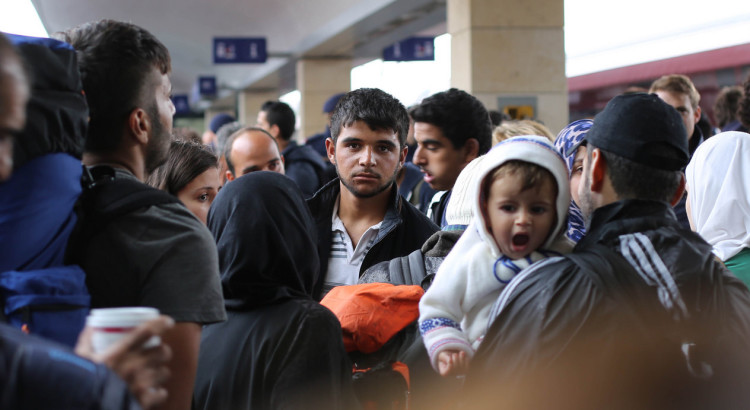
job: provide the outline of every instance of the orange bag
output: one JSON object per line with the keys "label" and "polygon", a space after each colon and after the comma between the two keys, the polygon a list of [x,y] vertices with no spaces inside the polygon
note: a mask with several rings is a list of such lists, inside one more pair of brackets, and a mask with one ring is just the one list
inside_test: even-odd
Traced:
{"label": "orange bag", "polygon": [[419,313],[419,301],[425,291],[418,285],[394,285],[387,283],[368,283],[364,284],[334,287],[322,300],[321,304],[331,310],[338,318],[342,326],[344,345],[347,352],[358,351],[364,353],[371,353],[377,351],[392,337],[409,324],[418,319]]}

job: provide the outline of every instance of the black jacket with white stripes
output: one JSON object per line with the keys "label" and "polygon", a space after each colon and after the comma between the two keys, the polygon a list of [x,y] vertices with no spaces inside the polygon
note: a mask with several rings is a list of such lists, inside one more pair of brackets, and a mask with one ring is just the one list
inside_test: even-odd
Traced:
{"label": "black jacket with white stripes", "polygon": [[[640,200],[623,200],[595,210],[587,233],[573,252],[586,257],[596,244],[601,244],[624,256],[597,270],[606,275],[638,275],[638,279],[649,285],[644,294],[653,290],[654,317],[670,317],[666,320],[650,322],[649,315],[636,315],[628,299],[608,293],[566,256],[546,259],[522,272],[509,284],[493,308],[493,320],[471,364],[465,387],[467,408],[540,408],[612,408],[655,408],[701,408],[706,399],[715,407],[717,395],[730,404],[739,400],[732,393],[747,394],[749,381],[742,373],[747,361],[750,338],[750,291],[711,254],[711,247],[696,234],[681,227],[668,203]],[[717,348],[723,358],[712,358],[715,367],[719,360],[741,369],[721,381],[718,388],[698,398],[683,393],[691,387],[676,375],[686,373],[666,359],[674,352],[661,340],[684,338],[682,334],[671,333],[674,320],[690,324],[692,331],[704,338],[699,346]],[[675,402],[675,397],[682,397],[683,402]],[[628,262],[634,269],[622,266]],[[675,352],[681,350],[678,342]]]}

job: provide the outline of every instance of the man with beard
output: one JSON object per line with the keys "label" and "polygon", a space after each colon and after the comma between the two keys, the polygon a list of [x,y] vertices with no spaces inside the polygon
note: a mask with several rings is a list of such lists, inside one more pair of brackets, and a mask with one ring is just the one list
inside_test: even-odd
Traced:
{"label": "man with beard", "polygon": [[675,408],[738,408],[748,403],[746,386],[748,363],[746,342],[750,336],[750,292],[712,255],[711,248],[701,237],[681,227],[670,204],[679,200],[685,186],[682,170],[689,161],[688,143],[679,113],[652,93],[616,96],[597,117],[585,138],[588,153],[583,163],[584,179],[579,186],[580,206],[587,221],[587,232],[570,255],[547,259],[525,270],[513,279],[493,307],[489,329],[473,360],[466,381],[468,408],[498,408],[500,398],[512,408]]}
{"label": "man with beard", "polygon": [[332,116],[331,137],[326,140],[326,148],[329,160],[335,165],[338,177],[319,190],[308,202],[318,229],[318,252],[321,262],[320,277],[316,280],[313,296],[319,300],[334,286],[356,284],[362,272],[375,263],[406,255],[419,248],[437,227],[397,193],[396,177],[405,160],[407,151],[405,142],[409,126],[409,118],[405,107],[390,95],[378,89],[359,89],[346,94],[339,102]]}
{"label": "man with beard", "polygon": [[[212,236],[205,226],[180,203],[167,195],[151,203],[140,204],[107,219],[104,224],[93,223],[102,195],[94,185],[84,189],[81,228],[68,250],[73,261],[84,269],[93,308],[134,306],[151,306],[174,318],[176,325],[162,336],[163,342],[171,347],[174,356],[169,365],[172,378],[165,386],[169,397],[163,408],[182,409],[190,407],[202,325],[226,320],[219,278],[217,252]],[[158,196],[143,184],[148,175],[165,160],[170,141],[174,108],[170,98],[170,56],[165,46],[149,32],[132,24],[105,20],[77,26],[56,36],[71,44],[77,53],[82,84],[90,110],[89,130],[86,136],[83,159],[87,173],[95,176],[96,184],[128,192],[122,200],[138,203],[131,198],[138,195],[154,198]]]}

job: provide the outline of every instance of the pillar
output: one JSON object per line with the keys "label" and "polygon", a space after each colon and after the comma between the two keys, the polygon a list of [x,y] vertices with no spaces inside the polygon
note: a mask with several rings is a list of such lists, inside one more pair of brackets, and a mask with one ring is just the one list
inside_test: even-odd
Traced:
{"label": "pillar", "polygon": [[568,103],[563,30],[564,18],[563,0],[447,0],[447,21],[448,31],[451,35],[451,85],[474,95],[490,109],[502,109],[498,102],[535,102],[535,119],[542,121],[555,134],[568,123]]}
{"label": "pillar", "polygon": [[327,117],[323,114],[322,109],[326,100],[335,94],[349,91],[351,86],[351,78],[352,60],[347,58],[328,58],[324,59],[302,59],[297,61],[296,70],[297,88],[300,92],[301,97],[299,113],[300,117],[299,139],[303,140],[324,130],[327,122]]}
{"label": "pillar", "polygon": [[277,90],[273,89],[268,89],[264,90],[246,90],[239,93],[237,97],[237,103],[238,119],[244,126],[253,126],[256,124],[257,116],[260,111],[261,106],[267,101],[272,100],[278,100],[279,94]]}

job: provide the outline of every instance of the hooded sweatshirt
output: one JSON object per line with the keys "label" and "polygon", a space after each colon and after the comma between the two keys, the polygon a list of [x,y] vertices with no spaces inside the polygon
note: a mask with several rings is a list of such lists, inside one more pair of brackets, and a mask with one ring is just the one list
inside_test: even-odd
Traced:
{"label": "hooded sweatshirt", "polygon": [[301,192],[291,179],[273,172],[255,172],[237,179],[222,190],[211,207],[208,217],[208,226],[216,241],[228,321],[205,326],[202,333],[193,405],[193,409],[268,409],[291,408],[322,409],[350,409],[354,400],[351,384],[351,367],[343,345],[342,330],[337,318],[326,308],[313,301],[312,294],[319,267],[315,242],[315,225]]}
{"label": "hooded sweatshirt", "polygon": [[[573,244],[564,236],[570,199],[567,165],[546,137],[524,136],[509,139],[500,143],[487,154],[481,164],[481,169],[472,183],[469,197],[473,198],[474,218],[438,270],[434,282],[420,301],[420,330],[433,367],[437,369],[437,355],[444,350],[457,350],[466,352],[470,358],[480,343],[487,329],[490,309],[504,287],[518,272],[545,257],[569,252]],[[495,168],[511,160],[519,160],[538,165],[548,170],[554,177],[559,192],[555,200],[556,222],[543,246],[520,259],[512,260],[502,254],[492,235],[486,228],[487,224],[481,208],[480,187],[482,182]]]}

